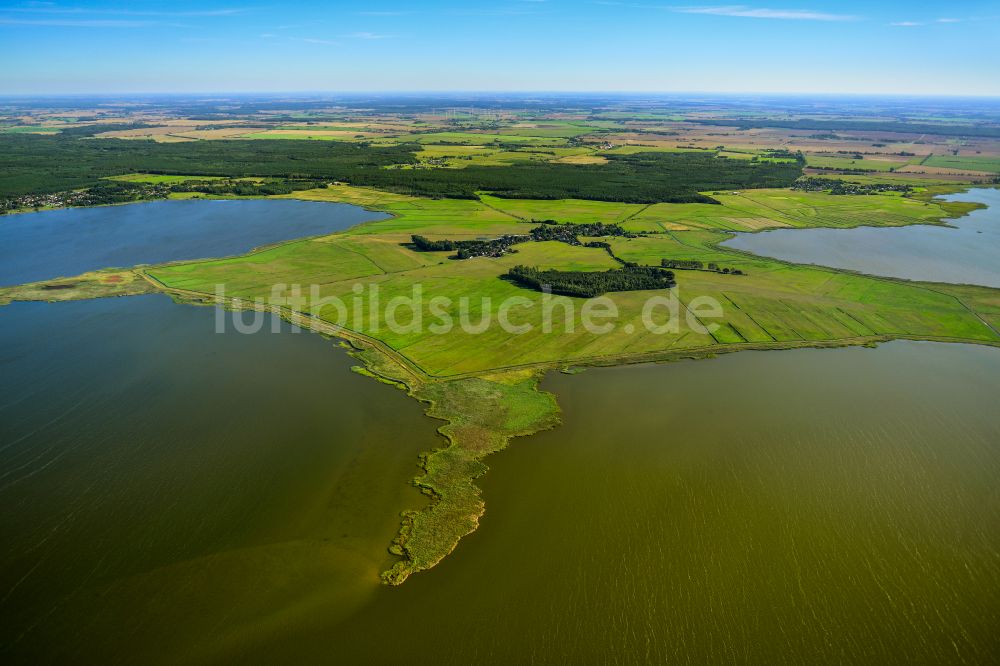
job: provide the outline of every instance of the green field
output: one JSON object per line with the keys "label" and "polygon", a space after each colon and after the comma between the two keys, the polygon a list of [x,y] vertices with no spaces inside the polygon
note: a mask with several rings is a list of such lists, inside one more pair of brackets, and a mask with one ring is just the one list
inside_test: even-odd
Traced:
{"label": "green field", "polygon": [[1000,173],[1000,157],[953,156],[941,155],[934,155],[922,163],[928,166],[941,167],[972,171],[976,171]]}
{"label": "green field", "polygon": [[[728,230],[747,230],[767,226],[818,226],[897,225],[936,221],[946,212],[936,204],[893,196],[854,197],[776,190],[721,195],[723,206],[703,204],[660,204],[648,206],[592,202],[508,201],[484,198],[483,202],[427,200],[400,197],[377,207],[397,215],[392,219],[370,223],[345,234],[284,245],[244,257],[176,265],[150,271],[168,287],[209,294],[218,283],[227,284],[230,295],[246,299],[266,298],[273,283],[321,284],[321,295],[350,300],[355,279],[379,284],[383,299],[409,295],[417,283],[428,294],[476,302],[487,296],[498,302],[517,295],[534,302],[518,313],[519,322],[531,324],[533,331],[516,337],[496,328],[473,334],[456,328],[442,336],[423,332],[394,333],[377,324],[373,330],[367,309],[361,321],[347,324],[355,332],[380,340],[429,376],[448,377],[507,368],[658,354],[733,344],[800,344],[853,341],[897,336],[999,342],[1000,337],[947,289],[875,278],[757,258],[718,247]],[[623,260],[658,266],[661,258],[701,260],[744,270],[748,275],[735,276],[696,271],[678,271],[680,298],[709,295],[725,306],[720,328],[711,335],[688,330],[669,335],[643,332],[641,316],[647,292],[617,292],[613,298],[621,314],[616,331],[597,337],[579,328],[556,335],[541,332],[541,296],[498,278],[516,264],[566,270],[603,270],[617,266],[603,250],[551,242],[518,244],[517,253],[495,259],[447,260],[447,253],[417,253],[403,246],[413,232],[433,238],[493,237],[503,233],[525,233],[527,226],[517,218],[544,218],[554,214],[561,221],[616,221],[628,218],[627,225],[652,223],[675,229],[646,237],[610,240],[614,251]],[[343,201],[362,202],[364,191],[344,187]],[[320,192],[330,198],[338,198],[335,191]]]}
{"label": "green field", "polygon": [[522,144],[560,146],[566,144],[567,140],[560,136],[537,136],[530,134],[518,134],[505,132],[503,133],[451,132],[436,132],[421,134],[417,134],[406,137],[407,141],[413,140],[421,144],[451,144],[486,145],[498,143],[511,144]]}
{"label": "green field", "polygon": [[512,216],[526,221],[551,219],[556,221],[573,223],[588,222],[619,223],[643,210],[647,205],[595,201],[575,199],[549,200],[509,199],[481,195],[480,200],[493,208],[506,212]]}
{"label": "green field", "polygon": [[60,128],[48,126],[9,126],[5,127],[0,127],[0,133],[9,134],[50,134],[59,132]]}
{"label": "green field", "polygon": [[935,223],[951,213],[940,204],[890,194],[863,196],[836,196],[820,193],[782,189],[778,190],[747,190],[736,193],[712,193],[712,197],[723,205],[695,204],[656,204],[646,207],[626,222],[626,227],[635,231],[664,231],[684,229],[713,229],[729,231],[750,231],[780,227],[837,227],[846,228],[864,225],[885,226],[896,226],[919,223]]}

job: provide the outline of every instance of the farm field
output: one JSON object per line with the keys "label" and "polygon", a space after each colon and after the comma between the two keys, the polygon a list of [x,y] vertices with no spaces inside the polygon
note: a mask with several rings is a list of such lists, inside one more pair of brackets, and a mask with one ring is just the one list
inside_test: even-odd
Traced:
{"label": "farm field", "polygon": [[925,161],[924,165],[936,167],[940,167],[961,170],[985,172],[1000,173],[1000,157],[955,156],[941,155],[934,155]]}
{"label": "farm field", "polygon": [[421,144],[446,144],[484,145],[499,143],[556,146],[561,146],[567,143],[566,137],[558,136],[548,136],[543,132],[541,136],[530,134],[531,130],[524,130],[524,133],[455,132],[436,132],[415,134],[406,138]]}
{"label": "farm field", "polygon": [[[451,377],[515,367],[664,354],[719,345],[831,343],[898,336],[933,339],[963,339],[1000,343],[996,332],[984,324],[974,305],[960,301],[943,288],[885,280],[757,258],[718,247],[729,231],[747,231],[773,226],[817,227],[886,226],[937,222],[949,212],[939,204],[889,195],[856,197],[776,190],[751,191],[718,196],[723,204],[658,204],[649,206],[595,202],[508,200],[482,196],[481,201],[439,201],[400,196],[380,204],[374,192],[344,187],[295,194],[304,199],[348,201],[393,213],[393,218],[363,225],[345,234],[280,246],[244,257],[151,269],[150,274],[169,288],[209,295],[215,284],[226,283],[231,296],[249,300],[268,298],[270,284],[319,284],[321,296],[350,300],[353,281],[363,278],[381,288],[384,299],[408,295],[417,283],[429,294],[460,300],[527,298],[519,319],[534,331],[518,337],[497,329],[474,335],[456,329],[444,335],[393,334],[365,311],[360,321],[347,326],[356,333],[376,338],[431,377]],[[699,271],[678,271],[678,293],[710,296],[728,305],[718,330],[710,334],[682,331],[669,335],[639,334],[643,303],[651,294],[627,291],[613,296],[621,317],[619,331],[598,337],[571,325],[575,332],[548,336],[541,332],[541,296],[500,279],[515,264],[562,270],[608,270],[616,265],[605,251],[550,242],[518,244],[516,253],[493,259],[449,260],[446,253],[416,252],[406,246],[409,236],[418,233],[429,238],[485,238],[526,232],[531,221],[552,218],[562,222],[625,222],[625,228],[646,231],[659,225],[659,234],[610,241],[614,255],[625,261],[656,267],[662,259],[692,259],[739,269],[747,275],[724,275]],[[429,308],[420,317],[433,317]]]}

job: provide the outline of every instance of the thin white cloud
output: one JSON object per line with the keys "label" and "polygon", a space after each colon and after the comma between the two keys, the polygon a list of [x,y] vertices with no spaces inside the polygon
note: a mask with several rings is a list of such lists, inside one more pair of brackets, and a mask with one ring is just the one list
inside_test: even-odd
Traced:
{"label": "thin white cloud", "polygon": [[345,36],[350,38],[357,39],[373,40],[382,39],[386,38],[386,35],[379,34],[370,32],[355,32]]}
{"label": "thin white cloud", "polygon": [[757,8],[740,5],[732,5],[728,6],[690,7],[670,7],[671,11],[680,13],[749,18],[787,20],[838,21],[848,21],[857,20],[858,16],[803,10]]}
{"label": "thin white cloud", "polygon": [[316,38],[299,38],[299,41],[312,44],[329,45],[338,45],[339,43],[335,41],[331,40]]}
{"label": "thin white cloud", "polygon": [[521,16],[536,15],[540,13],[534,10],[502,9],[484,9],[482,10],[460,10],[449,12],[450,15],[459,16],[481,16],[485,17],[506,16]]}
{"label": "thin white cloud", "polygon": [[0,25],[11,25],[49,27],[109,28],[141,28],[157,26],[176,27],[188,27],[181,24],[169,23],[164,23],[156,21],[132,20],[98,19],[14,19],[0,17]]}
{"label": "thin white cloud", "polygon": [[165,11],[145,10],[84,8],[74,7],[62,7],[48,6],[53,3],[49,3],[45,6],[36,6],[5,8],[0,11],[7,13],[51,14],[70,15],[102,15],[125,16],[172,17],[202,17],[231,16],[241,14],[248,10],[244,8],[227,8],[187,11]]}
{"label": "thin white cloud", "polygon": [[[928,25],[928,22],[918,21],[899,21],[890,23],[891,26],[898,27],[919,27]],[[962,19],[954,18],[940,18],[933,21],[934,24],[953,24],[962,22]]]}

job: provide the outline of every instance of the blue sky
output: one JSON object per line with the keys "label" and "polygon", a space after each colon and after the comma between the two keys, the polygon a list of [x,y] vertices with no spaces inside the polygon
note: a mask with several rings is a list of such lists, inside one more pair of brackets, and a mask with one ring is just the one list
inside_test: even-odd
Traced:
{"label": "blue sky", "polygon": [[449,90],[674,91],[1000,95],[1000,2],[868,2],[819,0],[749,4],[703,4],[557,0],[304,2],[147,2],[16,2],[0,0],[0,94],[65,93]]}

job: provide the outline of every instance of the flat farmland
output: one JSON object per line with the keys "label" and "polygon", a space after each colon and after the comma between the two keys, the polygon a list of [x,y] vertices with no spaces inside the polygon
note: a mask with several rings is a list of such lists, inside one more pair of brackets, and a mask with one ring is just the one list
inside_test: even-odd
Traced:
{"label": "flat farmland", "polygon": [[1000,173],[1000,157],[955,156],[943,155],[934,155],[924,162],[925,166],[942,167],[952,169],[973,171],[977,172]]}
{"label": "flat farmland", "polygon": [[[318,284],[321,296],[335,296],[349,304],[356,281],[378,284],[383,303],[395,296],[409,296],[418,284],[427,299],[440,295],[451,300],[450,313],[462,298],[474,305],[469,317],[478,322],[486,297],[496,304],[514,295],[523,299],[509,313],[513,324],[531,324],[529,333],[513,334],[493,325],[478,333],[456,327],[441,335],[412,330],[391,331],[365,308],[362,318],[346,325],[355,332],[377,338],[431,376],[450,377],[525,365],[545,365],[664,354],[737,345],[804,345],[889,337],[974,340],[997,343],[1000,336],[986,324],[997,306],[989,299],[995,290],[966,288],[956,296],[945,287],[909,283],[775,261],[718,247],[727,230],[751,230],[765,223],[800,227],[915,224],[936,221],[947,212],[938,204],[895,196],[839,196],[783,190],[763,190],[717,195],[723,204],[657,204],[652,206],[576,201],[524,201],[483,197],[482,201],[422,199],[342,186],[296,194],[306,199],[347,201],[391,212],[394,218],[364,224],[345,233],[282,245],[241,257],[152,268],[151,273],[169,287],[208,294],[222,282],[230,295],[248,299],[269,297],[273,284]],[[542,333],[542,295],[500,278],[516,264],[571,271],[605,270],[619,266],[604,250],[551,242],[518,244],[514,253],[497,258],[449,259],[450,252],[417,252],[407,243],[414,232],[432,238],[490,238],[506,233],[525,233],[531,226],[519,220],[552,216],[571,222],[627,220],[626,224],[674,224],[682,228],[634,238],[608,238],[616,257],[642,265],[657,266],[664,259],[690,259],[743,271],[743,276],[699,270],[676,270],[680,302],[685,306],[695,296],[710,296],[723,305],[723,314],[710,333],[686,330],[653,333],[643,324],[643,306],[656,292],[616,292],[609,295],[619,313],[614,330],[600,335],[584,330],[579,310],[555,323],[559,336]],[[426,301],[420,315],[425,321],[436,317]],[[664,311],[650,321],[665,323]],[[321,315],[338,324],[331,313]],[[559,297],[563,305],[575,300]]]}

